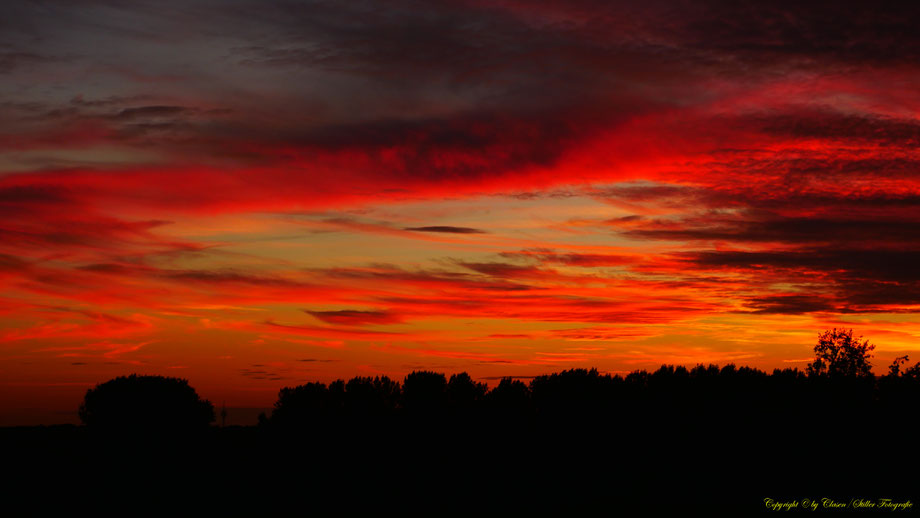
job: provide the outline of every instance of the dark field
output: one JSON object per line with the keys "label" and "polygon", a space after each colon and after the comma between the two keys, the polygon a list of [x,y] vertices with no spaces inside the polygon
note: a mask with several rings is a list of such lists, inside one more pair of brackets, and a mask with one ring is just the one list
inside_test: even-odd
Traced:
{"label": "dark field", "polygon": [[319,420],[299,430],[279,430],[268,427],[214,427],[190,434],[107,433],[74,426],[0,429],[8,481],[3,488],[4,502],[20,509],[48,515],[75,509],[123,514],[285,514],[300,515],[390,511],[427,514],[551,514],[564,516],[593,514],[628,515],[698,511],[740,515],[765,512],[764,498],[780,500],[833,498],[848,503],[854,498],[916,501],[916,428],[909,412],[883,415],[837,410],[755,412],[726,408],[715,417],[697,418],[687,413],[655,415],[651,412],[604,416],[558,415],[551,417],[465,416],[391,416],[371,420],[350,418]]}

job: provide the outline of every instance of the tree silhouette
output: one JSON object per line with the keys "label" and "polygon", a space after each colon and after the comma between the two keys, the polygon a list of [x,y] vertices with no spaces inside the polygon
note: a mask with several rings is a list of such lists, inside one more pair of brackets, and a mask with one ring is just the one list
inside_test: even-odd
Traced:
{"label": "tree silhouette", "polygon": [[484,398],[488,390],[487,384],[473,381],[468,373],[462,371],[462,373],[451,375],[446,388],[448,405],[455,411],[469,411],[477,407]]}
{"label": "tree silhouette", "polygon": [[315,426],[336,417],[347,416],[354,418],[378,417],[393,412],[398,405],[400,394],[400,385],[386,377],[356,377],[346,382],[342,380],[335,380],[328,385],[318,382],[309,382],[300,386],[282,388],[270,417],[260,417],[260,424],[273,426],[302,429]]}
{"label": "tree silhouette", "polygon": [[206,428],[215,418],[213,405],[208,400],[202,400],[185,379],[159,376],[140,376],[134,374],[115,378],[88,390],[79,409],[79,417],[85,425],[98,429],[131,429],[139,431],[172,429],[183,430]]}
{"label": "tree silhouette", "polygon": [[444,410],[447,402],[447,380],[444,374],[428,371],[413,371],[405,377],[403,385],[403,406],[407,411],[414,412],[436,413]]}
{"label": "tree silhouette", "polygon": [[608,374],[602,375],[595,368],[589,369],[571,369],[549,375],[538,376],[531,381],[531,396],[537,411],[546,414],[564,413],[568,414],[577,413],[596,416],[607,412],[614,396],[615,391],[622,379],[612,377]]}
{"label": "tree silhouette", "polygon": [[508,377],[501,379],[498,385],[489,392],[486,397],[486,401],[490,409],[496,412],[506,416],[525,413],[529,412],[532,408],[531,396],[529,387],[521,381]]}
{"label": "tree silhouette", "polygon": [[915,380],[920,380],[920,362],[917,362],[915,365],[905,370],[902,375],[903,377]]}
{"label": "tree silhouette", "polygon": [[899,377],[901,369],[901,365],[905,364],[909,359],[908,354],[903,356],[897,357],[895,359],[889,367],[889,376],[894,377]]}
{"label": "tree silhouette", "polygon": [[310,382],[293,388],[287,387],[281,389],[270,418],[271,424],[295,428],[299,428],[313,423],[317,418],[330,414],[329,391],[324,383],[316,382]]}
{"label": "tree silhouette", "polygon": [[806,370],[809,376],[824,376],[836,378],[842,377],[851,378],[871,376],[871,364],[868,359],[873,355],[868,353],[876,347],[860,337],[854,338],[852,329],[846,330],[834,328],[819,335],[818,343],[814,347],[816,357],[814,362],[809,363]]}
{"label": "tree silhouette", "polygon": [[381,377],[356,377],[349,380],[345,386],[345,392],[346,408],[351,416],[378,415],[394,411],[397,406],[400,395],[400,385],[386,376]]}
{"label": "tree silhouette", "polygon": [[765,413],[788,413],[796,418],[810,416],[816,408],[830,409],[820,420],[806,421],[816,426],[857,413],[891,412],[914,404],[920,396],[920,362],[908,369],[906,356],[895,359],[887,376],[873,376],[869,360],[874,346],[851,331],[834,329],[820,333],[813,360],[804,372],[797,369],[774,369],[772,374],[748,366],[701,364],[695,366],[663,365],[655,371],[638,370],[624,376],[600,373],[597,369],[577,368],[533,377],[529,383],[505,377],[491,390],[464,372],[447,376],[439,372],[415,371],[407,375],[402,385],[387,378],[355,377],[346,383],[338,379],[327,386],[317,382],[281,390],[271,418],[260,418],[263,425],[314,430],[342,424],[337,430],[365,430],[369,419],[381,419],[390,425],[415,427],[429,417],[440,425],[449,417],[452,433],[470,429],[459,425],[499,421],[505,426],[549,425],[591,420],[598,430],[619,426],[641,435],[680,424],[740,426],[758,422]]}

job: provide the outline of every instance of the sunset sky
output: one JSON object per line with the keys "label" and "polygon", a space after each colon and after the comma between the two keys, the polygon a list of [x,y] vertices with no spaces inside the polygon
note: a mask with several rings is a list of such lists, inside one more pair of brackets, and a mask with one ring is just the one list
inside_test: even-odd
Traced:
{"label": "sunset sky", "polygon": [[920,361],[920,8],[834,2],[522,1],[48,1],[0,3],[0,424],[72,422],[84,392],[97,383],[132,372],[182,377],[217,406],[270,407],[283,385],[383,374],[399,380],[411,370],[466,371],[482,382],[588,366],[615,374],[667,364],[732,363],[765,369],[805,367],[820,331],[842,326],[871,339],[877,373],[900,354]]}

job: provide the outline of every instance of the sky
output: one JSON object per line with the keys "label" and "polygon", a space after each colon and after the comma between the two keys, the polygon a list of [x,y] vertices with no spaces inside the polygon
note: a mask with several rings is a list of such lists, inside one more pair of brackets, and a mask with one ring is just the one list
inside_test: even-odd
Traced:
{"label": "sky", "polygon": [[920,360],[920,151],[920,6],[872,2],[499,0],[389,1],[43,1],[0,2],[0,425],[71,422],[86,389],[113,377],[133,373],[182,377],[217,406],[270,407],[281,387],[358,376],[402,377],[412,370],[465,371],[485,383],[591,366],[616,375],[662,365],[733,364],[765,369],[806,367],[820,331],[849,327],[875,344],[873,363],[880,374],[896,355]]}

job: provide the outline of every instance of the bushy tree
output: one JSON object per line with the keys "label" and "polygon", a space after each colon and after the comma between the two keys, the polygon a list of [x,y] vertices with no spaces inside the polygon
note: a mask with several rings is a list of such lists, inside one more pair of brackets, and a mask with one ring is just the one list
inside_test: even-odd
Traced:
{"label": "bushy tree", "polygon": [[606,412],[614,396],[617,386],[622,379],[612,377],[608,374],[602,375],[593,367],[592,369],[572,369],[548,375],[539,376],[533,379],[530,386],[532,400],[538,411],[543,412],[582,412],[586,414],[597,415],[601,412]]}
{"label": "bushy tree", "polygon": [[532,408],[531,396],[529,387],[521,381],[508,377],[501,379],[498,385],[487,393],[486,400],[489,407],[494,411],[504,413],[505,415],[512,414],[529,412]]}
{"label": "bushy tree", "polygon": [[446,408],[447,398],[447,380],[444,374],[428,371],[413,371],[405,377],[403,384],[402,400],[405,409],[411,412],[437,412],[442,411]]}
{"label": "bushy tree", "polygon": [[208,400],[202,400],[186,380],[172,377],[137,375],[116,377],[88,390],[79,409],[79,416],[85,425],[99,429],[130,429],[142,431],[170,429],[179,430],[206,428],[215,418],[213,405]]}
{"label": "bushy tree", "polygon": [[451,409],[462,411],[468,411],[478,406],[484,398],[488,390],[487,384],[474,381],[468,373],[463,372],[458,374],[454,374],[450,377],[446,388],[448,404]]}
{"label": "bushy tree", "polygon": [[889,367],[889,376],[894,377],[898,377],[901,372],[901,365],[905,364],[909,359],[909,355],[904,355],[906,356],[896,357],[895,359]]}
{"label": "bushy tree", "polygon": [[377,415],[394,411],[398,404],[401,391],[400,384],[385,376],[372,377],[356,377],[349,380],[345,386],[346,407],[351,415]]}
{"label": "bushy tree", "polygon": [[291,427],[302,427],[313,424],[319,419],[329,415],[331,409],[329,388],[322,382],[310,382],[305,384],[293,387],[286,387],[281,389],[270,418],[272,424]]}
{"label": "bushy tree", "polygon": [[865,377],[871,376],[871,364],[869,360],[872,356],[870,352],[876,347],[860,337],[854,338],[852,329],[846,330],[834,328],[819,335],[818,342],[814,348],[816,356],[814,362],[809,363],[806,370],[809,376],[844,377],[848,378]]}

